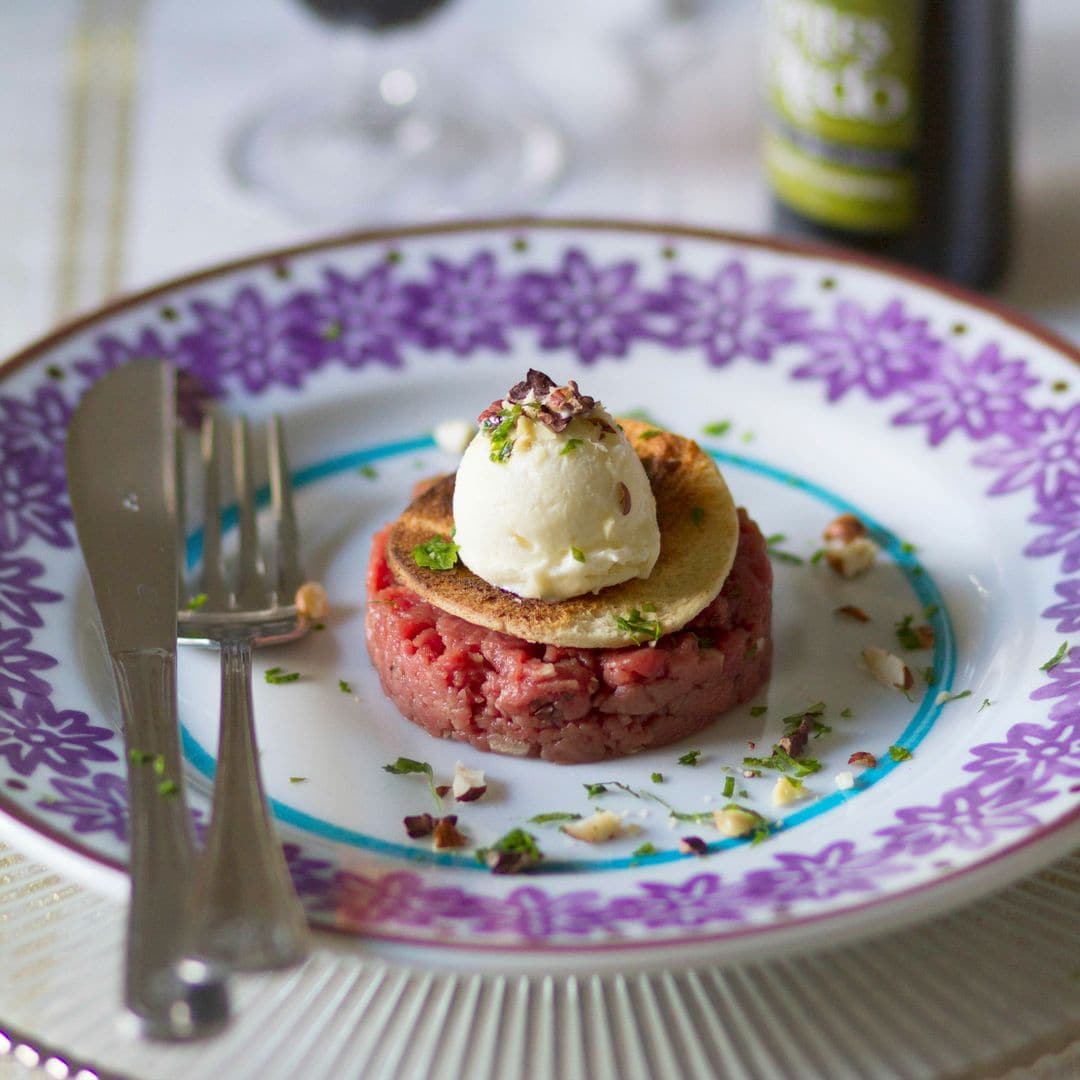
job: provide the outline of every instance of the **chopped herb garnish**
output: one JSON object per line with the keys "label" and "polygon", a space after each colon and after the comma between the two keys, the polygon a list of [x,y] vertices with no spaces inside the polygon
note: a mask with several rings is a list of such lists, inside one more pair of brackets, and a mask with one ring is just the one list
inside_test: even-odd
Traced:
{"label": "chopped herb garnish", "polygon": [[162,796],[176,796],[179,792],[179,787],[176,781],[171,779],[165,779],[160,782],[157,787],[158,794]]}
{"label": "chopped herb garnish", "polygon": [[894,744],[889,747],[888,752],[891,759],[895,762],[903,762],[912,759],[912,753],[904,747]]}
{"label": "chopped herb garnish", "polygon": [[573,558],[577,561],[582,563],[586,561],[586,555],[581,549],[575,546],[571,546],[570,551]]}
{"label": "chopped herb garnish", "polygon": [[321,333],[322,338],[327,341],[333,341],[339,339],[342,334],[342,327],[339,322],[335,321],[327,324],[323,329]]}
{"label": "chopped herb garnish", "polygon": [[826,553],[824,548],[817,548],[810,558],[810,564],[817,565],[822,559]]}
{"label": "chopped herb garnish", "polygon": [[927,625],[917,626],[913,625],[913,616],[906,615],[894,625],[895,632],[899,642],[905,649],[912,650],[926,649],[932,646],[934,639],[932,628]]}
{"label": "chopped herb garnish", "polygon": [[543,855],[533,835],[522,828],[515,828],[506,834],[489,848],[476,849],[477,860],[488,865],[494,873],[509,873],[525,870],[542,859]]}
{"label": "chopped herb garnish", "polygon": [[755,846],[763,842],[769,838],[770,834],[770,829],[767,827],[761,827],[754,831],[751,838],[751,846]]}
{"label": "chopped herb garnish", "polygon": [[429,788],[437,806],[441,809],[442,804],[434,784],[432,767],[429,763],[401,757],[394,762],[383,766],[383,770],[394,775],[421,774],[426,776]]}
{"label": "chopped herb garnish", "polygon": [[849,707],[845,707],[840,713],[841,718],[848,719],[852,718],[854,715],[853,710]]}
{"label": "chopped herb garnish", "polygon": [[763,705],[757,705],[750,708],[750,715],[755,718],[764,715],[767,711],[767,706]]}
{"label": "chopped herb garnish", "polygon": [[715,639],[708,635],[700,633],[696,631],[692,631],[697,643],[699,649],[703,650],[712,648],[715,644]]}
{"label": "chopped herb garnish", "polygon": [[702,751],[694,749],[686,752],[677,759],[678,764],[686,766],[696,766],[701,755]]}
{"label": "chopped herb garnish", "polygon": [[741,437],[742,442],[749,443],[753,441],[755,437],[755,433],[751,431],[748,431],[743,433]]}
{"label": "chopped herb garnish", "polygon": [[157,776],[165,776],[166,766],[164,754],[158,754],[154,756],[153,763],[153,770]]}
{"label": "chopped herb garnish", "polygon": [[769,758],[755,757],[744,757],[743,762],[744,767],[748,769],[761,768],[772,769],[785,773],[791,772],[796,777],[802,777],[819,771],[822,767],[820,762],[811,758],[803,758],[797,759],[793,757],[779,745],[774,745],[772,754]]}
{"label": "chopped herb garnish", "polygon": [[701,526],[704,522],[706,516],[704,508],[699,506],[694,506],[691,510],[690,515],[692,523],[696,526]]}
{"label": "chopped herb garnish", "polygon": [[288,781],[292,784],[295,784],[308,782],[308,778],[301,776],[290,776]]}
{"label": "chopped herb garnish", "polygon": [[966,689],[956,693],[941,692],[935,700],[936,704],[941,705],[969,697],[973,693],[971,689]]}
{"label": "chopped herb garnish", "polygon": [[280,667],[274,667],[267,670],[264,677],[267,684],[276,685],[294,682],[300,680],[300,674],[297,672],[288,672],[284,669]]}
{"label": "chopped herb garnish", "polygon": [[926,682],[928,686],[935,685],[937,681],[937,675],[935,670],[932,666],[924,669],[922,673],[924,681]]}
{"label": "chopped herb garnish", "polygon": [[936,615],[937,615],[940,609],[936,603],[931,603],[924,608],[923,614],[926,619],[931,619]]}
{"label": "chopped herb garnish", "polygon": [[657,849],[653,843],[647,841],[634,850],[632,854],[632,858],[640,858],[657,853]]}
{"label": "chopped herb garnish", "polygon": [[981,712],[985,709],[989,707],[993,704],[990,698],[984,698],[981,703],[977,712]]}
{"label": "chopped herb garnish", "polygon": [[917,550],[916,545],[910,542],[903,542],[900,546],[901,552],[905,554],[912,554]]}
{"label": "chopped herb garnish", "polygon": [[492,428],[485,429],[490,432],[491,446],[489,456],[491,461],[497,463],[504,463],[510,456],[513,449],[514,441],[512,437],[516,428],[517,422],[523,411],[522,405],[515,404],[509,409],[502,409],[499,414],[502,418],[499,424]]}
{"label": "chopped herb garnish", "polygon": [[65,373],[63,369],[57,365],[53,364],[46,367],[46,373],[49,378],[55,380],[61,380],[65,377]]}
{"label": "chopped herb garnish", "polygon": [[801,557],[789,552],[776,549],[776,545],[782,543],[787,539],[785,534],[779,533],[775,533],[766,538],[766,545],[767,551],[770,556],[783,563],[794,565],[801,565],[805,562]]}
{"label": "chopped herb garnish", "polygon": [[317,622],[312,625],[312,630],[317,631],[322,631],[326,629],[326,624],[322,622]]}
{"label": "chopped herb garnish", "polygon": [[644,605],[642,611],[635,608],[626,616],[615,616],[616,627],[637,644],[641,644],[647,641],[657,642],[662,635],[662,628],[659,620],[646,618],[643,612],[648,613],[652,605]]}
{"label": "chopped herb garnish", "polygon": [[1061,644],[1054,656],[1040,666],[1040,670],[1048,672],[1062,662],[1068,651],[1068,643],[1065,639]]}
{"label": "chopped herb garnish", "polygon": [[702,429],[703,433],[708,436],[717,437],[722,436],[728,432],[732,426],[732,422],[728,420],[713,422],[705,424]]}
{"label": "chopped herb garnish", "polygon": [[412,554],[416,565],[430,569],[444,571],[452,569],[458,562],[459,546],[452,540],[439,535],[422,544],[415,547]]}
{"label": "chopped herb garnish", "polygon": [[650,440],[663,434],[662,430],[655,428],[651,428],[641,433],[640,438],[646,440]]}
{"label": "chopped herb garnish", "polygon": [[352,694],[352,687],[350,683],[343,679],[339,679],[338,684],[340,691],[345,694]]}
{"label": "chopped herb garnish", "polygon": [[133,763],[141,765],[150,763],[154,761],[155,755],[149,751],[133,748],[128,751],[129,760]]}
{"label": "chopped herb garnish", "polygon": [[725,780],[724,786],[722,791],[723,797],[731,799],[735,792],[735,782],[734,777],[729,775]]}
{"label": "chopped herb garnish", "polygon": [[575,451],[583,442],[582,438],[572,437],[568,437],[563,446],[559,452],[561,456],[565,456]]}
{"label": "chopped herb garnish", "polygon": [[200,592],[190,598],[186,606],[188,610],[193,611],[200,609],[208,602],[208,594],[204,592]]}
{"label": "chopped herb garnish", "polygon": [[655,801],[665,807],[672,818],[681,821],[704,822],[713,820],[711,812],[681,812],[676,810],[664,799],[651,791],[640,791],[622,782],[616,781],[610,781],[584,785],[590,798],[594,797],[605,793],[609,787],[614,787],[638,799]]}
{"label": "chopped herb garnish", "polygon": [[377,471],[373,465],[365,464],[358,468],[358,473],[368,479],[373,480],[377,478]]}
{"label": "chopped herb garnish", "polygon": [[652,783],[657,784],[664,782],[664,778],[662,772],[652,772],[650,778]]}
{"label": "chopped herb garnish", "polygon": [[528,819],[529,823],[538,824],[545,824],[555,822],[561,822],[578,820],[582,818],[581,813],[563,812],[548,812],[538,814]]}

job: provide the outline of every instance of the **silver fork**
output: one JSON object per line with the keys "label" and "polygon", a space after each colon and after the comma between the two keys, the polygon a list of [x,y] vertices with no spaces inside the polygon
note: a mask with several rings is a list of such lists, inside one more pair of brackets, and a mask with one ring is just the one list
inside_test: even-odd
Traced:
{"label": "silver fork", "polygon": [[[182,601],[178,616],[179,638],[215,642],[220,648],[221,670],[220,730],[212,814],[206,847],[193,884],[192,907],[193,935],[198,954],[233,969],[264,970],[289,966],[302,960],[308,950],[308,930],[267,806],[261,780],[253,719],[252,686],[252,646],[293,640],[307,632],[308,624],[293,600],[302,580],[298,552],[298,534],[281,422],[276,415],[267,430],[271,501],[276,529],[276,549],[269,575],[260,551],[250,435],[246,419],[237,417],[230,423],[215,415],[204,420],[201,435],[204,514],[202,566],[198,590],[181,590]],[[230,457],[238,513],[239,555],[232,581],[226,571],[222,545],[222,475]],[[225,446],[227,429],[231,437],[231,455]]]}

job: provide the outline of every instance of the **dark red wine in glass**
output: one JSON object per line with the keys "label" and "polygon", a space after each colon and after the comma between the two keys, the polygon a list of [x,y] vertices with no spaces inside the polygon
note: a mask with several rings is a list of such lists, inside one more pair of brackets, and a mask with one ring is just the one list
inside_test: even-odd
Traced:
{"label": "dark red wine in glass", "polygon": [[352,25],[375,31],[389,29],[417,21],[444,4],[447,0],[301,0],[304,5],[329,22]]}

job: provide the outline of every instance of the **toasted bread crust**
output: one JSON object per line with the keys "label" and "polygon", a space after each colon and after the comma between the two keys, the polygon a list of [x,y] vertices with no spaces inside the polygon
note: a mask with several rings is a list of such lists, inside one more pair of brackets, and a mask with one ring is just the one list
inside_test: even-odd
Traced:
{"label": "toasted bread crust", "polygon": [[667,432],[646,439],[641,436],[653,426],[624,418],[620,423],[644,466],[656,500],[662,552],[648,579],[635,579],[592,593],[556,602],[520,598],[481,579],[460,563],[449,572],[417,567],[412,552],[435,535],[449,536],[453,529],[452,507],[454,476],[445,476],[420,492],[393,526],[387,550],[388,564],[399,581],[435,606],[473,623],[530,641],[567,647],[618,647],[634,643],[617,625],[617,618],[652,605],[645,618],[658,620],[663,634],[679,629],[701,612],[721,589],[734,559],[740,531],[733,498],[712,459],[692,440]]}

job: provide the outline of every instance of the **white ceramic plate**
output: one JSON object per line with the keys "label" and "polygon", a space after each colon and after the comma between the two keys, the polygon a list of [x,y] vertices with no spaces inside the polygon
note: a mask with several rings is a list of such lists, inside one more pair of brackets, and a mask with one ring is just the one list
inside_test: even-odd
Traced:
{"label": "white ceramic plate", "polygon": [[[127,828],[124,765],[107,665],[68,512],[61,462],[65,423],[81,391],[106,369],[140,355],[170,356],[180,369],[189,413],[211,398],[255,418],[285,414],[309,573],[325,582],[335,605],[325,630],[257,659],[302,675],[296,683],[255,686],[262,765],[297,884],[315,923],[407,956],[419,945],[429,963],[584,967],[664,961],[677,953],[718,960],[867,931],[1005,882],[1075,844],[1080,757],[1080,652],[1069,649],[1080,619],[1080,424],[1074,353],[1042,331],[933,283],[857,261],[722,235],[605,224],[505,222],[355,237],[225,267],[130,299],[58,333],[9,363],[0,386],[0,788],[11,838],[99,887],[120,894]],[[364,572],[372,533],[401,510],[416,479],[455,466],[429,436],[436,421],[475,415],[532,366],[578,382],[618,414],[643,409],[658,423],[699,439],[716,458],[736,496],[788,557],[774,560],[774,672],[767,690],[688,741],[608,764],[565,767],[483,753],[429,736],[400,718],[382,695],[363,648]],[[402,816],[435,808],[422,778],[383,772],[398,755],[426,761],[445,783],[458,759],[485,770],[492,784],[484,800],[455,808],[473,847],[526,825],[547,856],[531,875],[493,877],[467,852],[439,853],[404,835]],[[767,755],[786,717],[822,700],[830,731],[812,742],[821,770],[805,779],[811,797],[780,809],[770,804],[776,773],[744,778],[743,757]],[[179,697],[197,817],[205,819],[216,732],[217,657],[183,650]],[[814,557],[824,524],[845,510],[867,521],[883,552],[869,574],[844,582]],[[738,800],[771,820],[765,842],[727,841],[707,823],[671,822],[657,795],[683,814],[721,806],[729,775]],[[626,812],[639,834],[591,847],[527,819],[551,811],[588,813],[594,804]],[[859,656],[868,644],[900,653],[916,674],[908,696],[875,683]],[[932,649],[905,652],[894,626],[907,616],[934,628]],[[706,857],[680,854],[678,838],[695,834],[710,845]],[[857,605],[872,617],[866,625],[836,616],[838,605]],[[590,800],[585,784],[627,784],[638,797],[616,788]],[[854,751],[874,753],[876,768],[849,766]],[[702,752],[695,767],[677,763],[689,749]]]}

